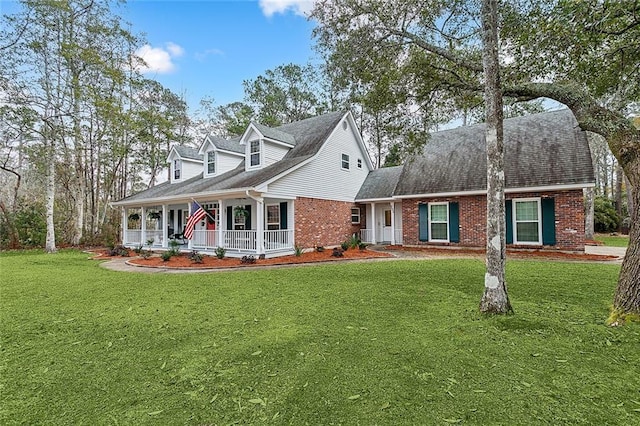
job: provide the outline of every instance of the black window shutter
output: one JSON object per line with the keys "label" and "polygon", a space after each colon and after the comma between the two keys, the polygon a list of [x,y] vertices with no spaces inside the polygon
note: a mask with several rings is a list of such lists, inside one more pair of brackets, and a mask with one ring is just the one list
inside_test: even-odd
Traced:
{"label": "black window shutter", "polygon": [[542,220],[542,239],[543,245],[556,245],[555,219],[555,202],[554,198],[545,198],[541,200]]}
{"label": "black window shutter", "polygon": [[250,230],[252,229],[251,218],[251,205],[246,205],[245,208],[247,212],[247,215],[245,219],[245,230]]}
{"label": "black window shutter", "polygon": [[419,204],[418,208],[418,212],[419,238],[420,241],[428,241],[428,208],[427,204]]}
{"label": "black window shutter", "polygon": [[228,206],[226,210],[226,218],[227,230],[233,230],[233,220],[234,222],[233,210],[232,206]]}
{"label": "black window shutter", "polygon": [[459,224],[459,202],[450,202],[449,205],[449,238],[450,242],[458,243],[460,241]]}
{"label": "black window shutter", "polygon": [[284,230],[287,229],[288,225],[287,208],[287,202],[281,202],[280,205],[280,229]]}
{"label": "black window shutter", "polygon": [[506,227],[506,244],[513,244],[513,221],[512,204],[512,200],[505,200],[505,213],[506,219],[505,217]]}

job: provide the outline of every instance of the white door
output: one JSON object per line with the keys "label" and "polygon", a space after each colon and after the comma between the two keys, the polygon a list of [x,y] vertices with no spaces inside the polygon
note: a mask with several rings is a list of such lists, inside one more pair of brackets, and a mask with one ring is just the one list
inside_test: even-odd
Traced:
{"label": "white door", "polygon": [[391,213],[391,209],[389,209],[384,210],[384,212],[382,234],[382,240],[385,242],[390,242],[392,239]]}

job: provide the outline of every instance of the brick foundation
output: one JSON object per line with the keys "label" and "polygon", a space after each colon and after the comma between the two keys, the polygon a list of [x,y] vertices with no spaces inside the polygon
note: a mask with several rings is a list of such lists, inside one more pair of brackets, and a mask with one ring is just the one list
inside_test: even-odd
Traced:
{"label": "brick foundation", "polygon": [[[318,246],[335,246],[351,238],[352,233],[357,233],[364,222],[364,208],[353,203],[300,197],[295,200],[295,232],[296,244],[303,248],[310,248]],[[351,225],[351,209],[355,207],[361,207],[361,225]]]}
{"label": "brick foundation", "polygon": [[[416,245],[471,247],[486,247],[486,195],[481,195],[473,196],[438,198],[407,199],[402,201],[403,229],[403,238],[404,244],[409,246]],[[585,242],[584,213],[583,195],[582,190],[568,190],[564,191],[533,193],[520,193],[506,194],[506,199],[536,197],[547,198],[551,197],[555,199],[555,211],[556,219],[555,224],[556,244],[551,246],[533,245],[529,246],[508,244],[508,248],[584,251]],[[460,243],[431,243],[419,241],[418,212],[418,204],[430,202],[459,202]]]}

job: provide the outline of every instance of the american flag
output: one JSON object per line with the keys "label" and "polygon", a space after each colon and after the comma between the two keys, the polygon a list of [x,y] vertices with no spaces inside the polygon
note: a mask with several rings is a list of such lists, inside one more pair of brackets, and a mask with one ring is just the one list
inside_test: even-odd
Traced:
{"label": "american flag", "polygon": [[184,232],[184,238],[188,239],[192,238],[195,225],[203,219],[207,214],[203,207],[198,204],[197,202],[193,201],[191,209],[192,212],[188,219]]}

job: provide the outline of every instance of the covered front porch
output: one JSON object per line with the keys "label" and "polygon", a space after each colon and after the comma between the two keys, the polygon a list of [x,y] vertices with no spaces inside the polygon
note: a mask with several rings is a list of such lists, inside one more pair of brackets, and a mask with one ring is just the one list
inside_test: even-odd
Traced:
{"label": "covered front porch", "polygon": [[381,201],[377,202],[365,203],[365,221],[366,227],[360,230],[360,238],[362,242],[373,244],[382,244],[401,245],[403,242],[402,219],[402,203],[391,201]]}
{"label": "covered front porch", "polygon": [[124,245],[132,248],[142,247],[154,250],[167,250],[174,247],[182,251],[198,250],[213,255],[218,248],[226,249],[226,256],[237,257],[248,255],[271,257],[293,253],[295,245],[294,225],[293,221],[294,199],[275,198],[246,193],[244,197],[224,198],[212,199],[208,197],[195,200],[207,213],[196,224],[189,239],[185,233],[188,220],[197,208],[191,200],[179,200],[168,202],[123,207],[122,218],[122,240]]}

